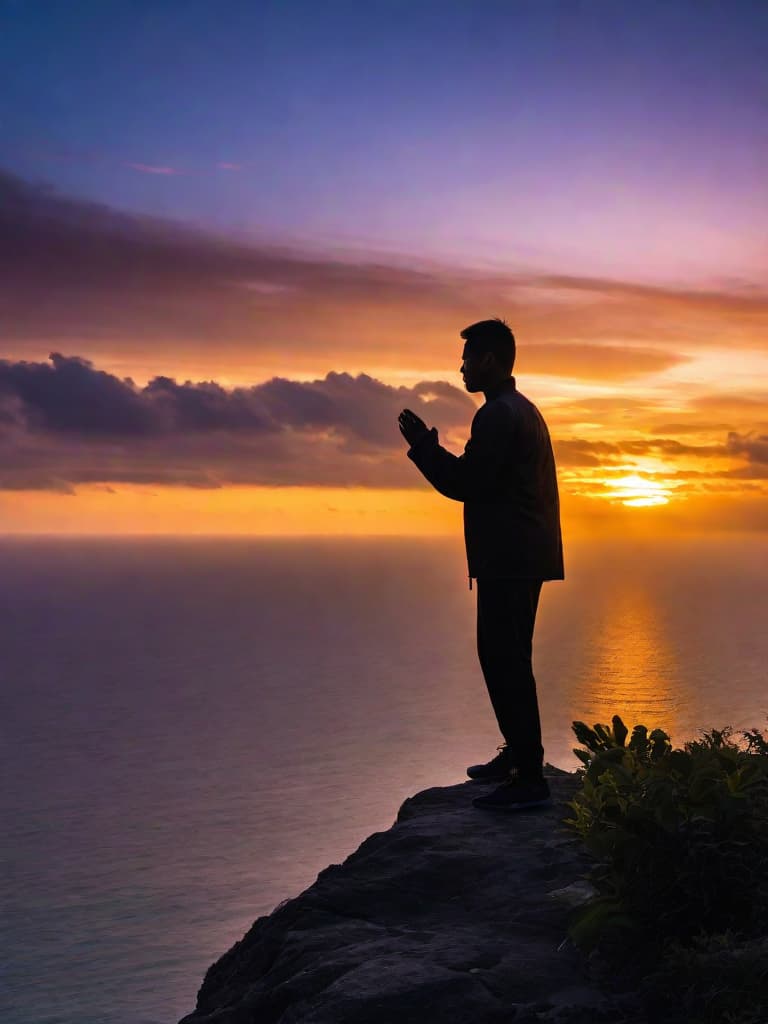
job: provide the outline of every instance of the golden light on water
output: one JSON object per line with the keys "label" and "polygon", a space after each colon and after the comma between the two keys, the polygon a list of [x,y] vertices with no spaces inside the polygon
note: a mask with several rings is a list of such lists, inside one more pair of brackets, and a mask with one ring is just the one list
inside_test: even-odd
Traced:
{"label": "golden light on water", "polygon": [[621,714],[629,728],[641,722],[650,728],[661,727],[676,732],[681,704],[684,700],[678,685],[679,672],[673,639],[668,632],[668,625],[647,584],[635,579],[618,580],[600,611],[600,621],[595,648],[595,657],[578,697],[578,702],[589,719],[589,725],[596,721],[609,722],[613,713]]}

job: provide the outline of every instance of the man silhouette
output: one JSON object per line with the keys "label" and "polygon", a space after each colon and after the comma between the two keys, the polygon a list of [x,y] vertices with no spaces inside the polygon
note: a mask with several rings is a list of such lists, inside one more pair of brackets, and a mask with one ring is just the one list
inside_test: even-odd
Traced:
{"label": "man silhouette", "polygon": [[548,429],[537,407],[517,390],[514,376],[515,339],[508,325],[498,318],[474,323],[459,333],[464,342],[461,372],[467,392],[483,391],[486,400],[473,417],[470,437],[461,456],[455,456],[439,444],[437,432],[407,408],[399,414],[399,428],[410,446],[407,454],[435,489],[446,497],[463,502],[465,541],[471,590],[473,577],[477,582],[477,647],[481,667],[504,743],[491,761],[467,768],[470,779],[501,782],[494,790],[472,800],[475,806],[495,810],[517,810],[550,802],[549,786],[543,776],[543,748],[532,656],[533,631],[540,590],[544,580],[564,579],[556,468]]}

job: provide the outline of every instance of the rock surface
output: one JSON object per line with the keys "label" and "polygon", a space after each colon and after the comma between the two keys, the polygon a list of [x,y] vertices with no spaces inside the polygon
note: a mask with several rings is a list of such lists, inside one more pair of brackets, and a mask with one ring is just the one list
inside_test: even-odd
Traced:
{"label": "rock surface", "polygon": [[328,866],[307,890],[257,920],[245,936],[208,969],[195,1008],[180,1024],[345,1024],[480,1024],[617,1020],[606,1000],[587,980],[584,961],[567,940],[568,902],[552,893],[578,883],[588,865],[578,843],[561,826],[570,799],[578,786],[577,776],[546,766],[554,805],[517,813],[490,812],[472,807],[471,799],[489,787],[475,782],[424,790],[404,802],[391,829],[371,835],[342,864]]}

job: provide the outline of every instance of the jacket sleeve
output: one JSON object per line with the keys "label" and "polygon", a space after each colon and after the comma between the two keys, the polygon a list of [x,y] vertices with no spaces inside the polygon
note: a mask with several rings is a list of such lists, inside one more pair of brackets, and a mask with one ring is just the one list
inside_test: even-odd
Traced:
{"label": "jacket sleeve", "polygon": [[434,427],[406,453],[438,492],[451,499],[459,501],[492,499],[502,493],[505,481],[505,467],[508,457],[511,425],[502,412],[481,408],[473,419],[470,437],[461,456],[455,456],[439,444],[437,431]]}

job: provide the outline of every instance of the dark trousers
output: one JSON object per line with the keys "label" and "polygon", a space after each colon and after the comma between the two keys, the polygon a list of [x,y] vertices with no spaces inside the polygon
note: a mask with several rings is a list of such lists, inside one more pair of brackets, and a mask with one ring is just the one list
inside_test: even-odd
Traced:
{"label": "dark trousers", "polygon": [[490,698],[502,735],[508,746],[521,778],[536,778],[541,774],[544,753],[541,740],[541,731],[535,680],[532,668],[532,647],[535,619],[542,581],[531,579],[494,579],[477,577],[477,641],[478,655]]}

